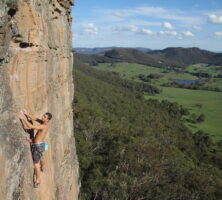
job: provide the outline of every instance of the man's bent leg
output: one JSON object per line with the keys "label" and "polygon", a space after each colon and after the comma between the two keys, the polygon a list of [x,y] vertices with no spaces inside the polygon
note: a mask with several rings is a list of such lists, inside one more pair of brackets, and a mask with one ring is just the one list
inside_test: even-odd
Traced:
{"label": "man's bent leg", "polygon": [[42,151],[40,147],[38,146],[40,145],[34,144],[32,146],[32,156],[34,164],[34,173],[35,177],[34,184],[34,188],[38,188],[38,187],[40,183],[40,162],[42,155]]}
{"label": "man's bent leg", "polygon": [[42,159],[40,161],[40,169],[43,173],[45,165],[45,161],[46,160]]}
{"label": "man's bent leg", "polygon": [[34,163],[35,175],[35,182],[40,183],[40,164],[38,163]]}

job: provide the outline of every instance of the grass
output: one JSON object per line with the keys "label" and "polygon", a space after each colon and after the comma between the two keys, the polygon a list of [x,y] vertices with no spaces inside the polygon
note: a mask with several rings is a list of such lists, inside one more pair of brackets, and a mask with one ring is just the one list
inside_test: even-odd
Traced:
{"label": "grass", "polygon": [[208,73],[212,75],[216,75],[220,74],[222,70],[222,66],[209,66],[206,64],[194,64],[196,65],[191,65],[186,68],[186,71],[189,72],[193,73],[196,72]]}
{"label": "grass", "polygon": [[[217,92],[201,90],[192,90],[177,88],[161,87],[162,93],[158,95],[154,96],[145,96],[145,98],[153,98],[161,100],[167,100],[172,102],[176,102],[185,107],[189,109],[190,115],[194,114],[198,116],[198,115],[203,114],[205,115],[205,121],[199,124],[187,123],[187,126],[194,132],[200,130],[202,130],[210,135],[214,141],[222,140],[222,92]],[[158,86],[162,84],[170,81],[170,79],[193,80],[198,78],[186,72],[206,72],[215,75],[222,72],[222,66],[216,66],[210,67],[205,64],[200,64],[188,66],[185,72],[176,72],[144,65],[137,64],[121,63],[112,64],[108,63],[103,63],[96,66],[97,69],[106,71],[117,72],[122,77],[130,80],[139,81],[138,75],[141,74],[148,75],[152,73],[159,73],[164,76],[160,79],[152,79],[151,83]],[[222,79],[211,79],[206,85],[214,87],[218,87],[222,88]],[[201,108],[196,105],[198,104],[202,104]]]}
{"label": "grass", "polygon": [[[210,91],[198,90],[191,90],[187,89],[175,88],[162,87],[162,93],[153,97],[149,96],[146,95],[145,98],[153,98],[161,100],[167,100],[171,102],[176,102],[185,107],[188,108],[191,114],[194,113],[197,115],[203,113],[206,117],[204,122],[199,124],[195,124],[187,123],[187,124],[193,131],[202,130],[212,136],[212,137],[214,141],[222,140],[222,114],[221,116],[222,110],[222,93]],[[203,104],[202,108],[198,108],[197,104]]]}
{"label": "grass", "polygon": [[122,77],[124,77],[128,79],[135,79],[136,76],[140,74],[149,75],[147,74],[154,73],[160,73],[165,70],[162,69],[148,66],[139,64],[123,63],[109,64],[111,63],[101,63],[103,64],[99,64],[96,68],[100,70],[111,71],[111,72],[115,72],[119,73]]}
{"label": "grass", "polygon": [[111,63],[103,63],[96,66],[97,69],[107,71],[120,73],[118,74],[123,78],[130,79],[128,80],[140,81],[140,79],[138,77],[139,74],[147,75],[157,73],[162,75],[164,76],[160,79],[153,79],[152,78],[151,83],[158,85],[169,82],[172,79],[192,80],[196,80],[198,78],[188,73],[181,73],[183,72],[178,73],[173,71],[170,71],[165,69],[148,66],[139,64],[123,63],[109,64]]}
{"label": "grass", "polygon": [[[211,75],[212,77],[216,76],[220,74],[222,74],[222,66],[209,66],[206,64],[194,64],[196,65],[191,65],[186,68],[186,72],[195,73],[207,73]],[[205,80],[207,80],[207,83],[206,81],[205,86],[212,87],[216,88],[214,87],[222,88],[222,79],[220,78],[210,78]]]}

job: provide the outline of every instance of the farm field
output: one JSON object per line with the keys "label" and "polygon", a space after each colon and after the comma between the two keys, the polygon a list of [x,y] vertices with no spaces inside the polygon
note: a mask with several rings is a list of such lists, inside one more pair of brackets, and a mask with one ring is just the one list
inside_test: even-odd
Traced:
{"label": "farm field", "polygon": [[[184,107],[189,109],[190,115],[194,114],[197,116],[201,114],[205,114],[205,121],[201,123],[187,123],[188,126],[194,131],[202,130],[212,136],[213,140],[217,141],[222,139],[222,114],[221,116],[222,110],[222,93],[210,91],[197,90],[193,90],[178,88],[162,87],[162,93],[154,96],[151,96],[145,95],[145,99],[152,98],[160,100],[167,100],[171,102],[176,102],[184,106]],[[197,106],[202,104],[202,107]]]}
{"label": "farm field", "polygon": [[[196,65],[191,65],[186,68],[185,72],[192,73],[207,73],[211,76],[208,78],[204,78],[208,81],[205,84],[205,86],[209,87],[213,87],[222,88],[222,66],[209,66],[206,64],[194,64]],[[216,78],[214,77],[219,76],[220,74],[221,78]]]}
{"label": "farm field", "polygon": [[113,72],[117,72],[122,78],[130,79],[128,80],[140,81],[139,77],[137,77],[141,74],[146,75],[144,76],[151,74],[161,74],[164,76],[160,79],[155,79],[151,80],[151,83],[158,85],[169,82],[169,80],[177,78],[178,79],[184,79],[195,80],[199,79],[197,77],[187,73],[181,72],[180,73],[170,70],[143,65],[139,64],[125,63],[102,63],[95,67],[96,69]]}
{"label": "farm field", "polygon": [[205,64],[197,64],[188,66],[185,70],[177,71],[170,70],[143,65],[139,64],[125,63],[102,63],[95,67],[97,69],[106,71],[115,72],[117,73],[123,78],[136,81],[141,81],[138,76],[142,74],[146,76],[150,74],[161,74],[162,78],[158,79],[150,79],[150,83],[155,85],[160,86],[163,84],[168,83],[172,81],[172,79],[189,80],[198,80],[197,76],[192,75],[192,73],[208,73],[212,76],[209,78],[201,78],[202,80],[206,80],[205,86],[214,88],[216,87],[222,89],[222,78],[214,78],[214,76],[216,76],[220,74],[222,74],[222,66],[209,66]]}
{"label": "farm field", "polygon": [[[215,142],[222,139],[222,97],[222,92],[209,91],[203,90],[195,90],[179,88],[167,87],[162,87],[161,84],[167,83],[173,79],[186,80],[197,80],[198,77],[190,74],[194,72],[199,72],[208,73],[212,76],[218,75],[222,70],[220,66],[210,67],[204,64],[193,65],[189,66],[185,70],[177,72],[175,71],[159,68],[143,65],[138,64],[122,63],[104,63],[94,67],[100,70],[115,72],[119,74],[123,78],[136,81],[141,81],[138,76],[142,74],[146,76],[150,74],[160,74],[163,76],[158,79],[151,79],[150,83],[157,86],[161,88],[162,93],[154,96],[145,95],[145,98],[154,98],[160,100],[167,100],[171,102],[176,102],[181,105],[189,109],[190,114],[185,118],[190,118],[204,114],[205,118],[205,121],[201,123],[194,123],[186,122],[187,126],[194,132],[200,130],[207,132]],[[222,88],[222,79],[216,79],[212,78],[205,82],[206,86],[210,86]]]}

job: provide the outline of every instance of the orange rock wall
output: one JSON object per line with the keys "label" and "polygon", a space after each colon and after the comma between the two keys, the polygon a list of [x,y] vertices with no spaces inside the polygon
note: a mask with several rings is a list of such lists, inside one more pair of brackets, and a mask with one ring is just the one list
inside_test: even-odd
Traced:
{"label": "orange rock wall", "polygon": [[[78,179],[78,162],[75,147],[75,141],[73,133],[73,126],[72,103],[74,89],[72,79],[72,73],[73,59],[72,55],[71,10],[71,5],[74,2],[67,0],[3,0],[0,4],[0,42],[1,46],[0,53],[0,120],[0,141],[2,145],[0,148],[0,173],[3,174],[0,180],[0,199],[9,200],[16,199],[33,200],[37,199],[46,200],[55,200],[78,199],[79,186]],[[25,139],[27,135],[23,130],[17,117],[21,108],[25,108],[40,118],[45,112],[51,112],[53,116],[50,127],[49,133],[45,140],[49,143],[49,151],[45,153],[46,163],[46,168],[45,172],[41,174],[42,183],[39,189],[32,189],[32,176],[33,170],[31,156],[29,146]]]}

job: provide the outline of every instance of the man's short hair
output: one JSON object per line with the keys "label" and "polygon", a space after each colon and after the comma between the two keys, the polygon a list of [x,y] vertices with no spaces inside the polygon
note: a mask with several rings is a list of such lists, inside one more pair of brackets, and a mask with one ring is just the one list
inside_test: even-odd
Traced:
{"label": "man's short hair", "polygon": [[48,115],[47,116],[50,121],[52,118],[52,114],[48,112],[44,114]]}

